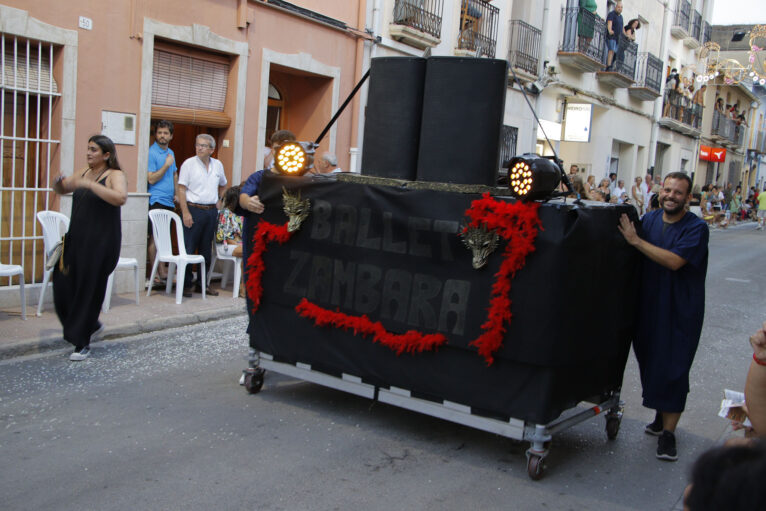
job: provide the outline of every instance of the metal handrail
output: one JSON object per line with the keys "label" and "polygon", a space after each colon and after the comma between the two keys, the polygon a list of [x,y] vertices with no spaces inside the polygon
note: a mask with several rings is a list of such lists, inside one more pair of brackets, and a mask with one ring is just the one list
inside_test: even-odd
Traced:
{"label": "metal handrail", "polygon": [[443,0],[395,0],[393,16],[393,24],[408,26],[437,38],[441,38],[441,32],[443,5]]}
{"label": "metal handrail", "polygon": [[521,20],[512,20],[510,24],[510,46],[508,60],[510,65],[534,75],[537,74],[539,58],[541,34],[541,30],[536,28]]}
{"label": "metal handrail", "polygon": [[461,7],[460,24],[458,38],[458,48],[494,58],[498,31],[499,8],[479,0],[462,0]]}
{"label": "metal handrail", "polygon": [[665,118],[671,118],[696,129],[701,129],[702,111],[703,109],[701,105],[693,103],[693,100],[675,90],[671,90],[667,92],[663,109]]}

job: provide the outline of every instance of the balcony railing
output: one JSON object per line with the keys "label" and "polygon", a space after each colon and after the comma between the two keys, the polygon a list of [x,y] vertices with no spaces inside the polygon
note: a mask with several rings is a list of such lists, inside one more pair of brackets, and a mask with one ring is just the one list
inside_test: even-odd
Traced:
{"label": "balcony railing", "polygon": [[687,31],[689,30],[690,22],[691,7],[691,3],[687,0],[678,0],[677,8],[674,21],[674,26],[678,26]]}
{"label": "balcony railing", "polygon": [[642,52],[637,55],[636,61],[635,84],[636,87],[643,87],[651,90],[655,92],[659,95],[661,90],[662,70],[663,66],[661,60],[649,52]]}
{"label": "balcony railing", "polygon": [[637,55],[637,44],[629,39],[624,34],[620,34],[618,49],[614,58],[613,70],[623,75],[634,79],[636,69]]}
{"label": "balcony railing", "polygon": [[500,163],[501,168],[507,168],[510,161],[516,155],[518,135],[518,128],[506,125],[503,125],[501,132],[499,165]]}
{"label": "balcony railing", "polygon": [[761,153],[766,153],[766,132],[762,131],[758,131],[756,146],[754,149]]}
{"label": "balcony railing", "polygon": [[703,25],[703,37],[702,44],[704,44],[710,41],[711,40],[712,30],[711,26],[708,22],[704,22]]}
{"label": "balcony railing", "polygon": [[395,0],[393,18],[393,23],[410,27],[430,35],[436,38],[440,38],[442,21],[443,4],[443,0]]}
{"label": "balcony railing", "polygon": [[691,36],[702,44],[702,17],[701,13],[695,10],[693,13],[693,16],[691,26]]}
{"label": "balcony railing", "polygon": [[568,53],[579,53],[587,56],[599,63],[605,63],[606,56],[605,45],[606,24],[604,20],[584,8],[576,7],[567,7],[564,11],[565,22],[562,43],[560,51]]}
{"label": "balcony railing", "polygon": [[510,27],[510,49],[508,59],[510,65],[516,68],[523,70],[532,75],[537,75],[540,48],[541,30],[538,29],[520,20],[512,20]]}
{"label": "balcony railing", "polygon": [[723,138],[727,143],[738,146],[742,146],[744,139],[744,134],[746,130],[746,126],[740,125],[734,120],[728,117],[727,113],[722,113],[717,110],[714,112],[711,133],[713,135]]}
{"label": "balcony railing", "polygon": [[458,39],[458,49],[465,50],[489,57],[494,58],[498,30],[499,8],[478,0],[462,0],[461,8],[460,27]]}
{"label": "balcony railing", "polygon": [[701,126],[702,114],[702,106],[694,103],[686,96],[674,90],[668,92],[663,109],[663,117],[673,119],[695,129],[699,130]]}

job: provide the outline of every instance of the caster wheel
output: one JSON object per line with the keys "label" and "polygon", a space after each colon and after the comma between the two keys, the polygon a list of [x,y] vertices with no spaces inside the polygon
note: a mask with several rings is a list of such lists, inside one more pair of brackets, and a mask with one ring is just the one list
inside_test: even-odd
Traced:
{"label": "caster wheel", "polygon": [[251,369],[245,370],[245,377],[244,386],[249,394],[253,394],[258,393],[261,389],[263,385],[264,381],[264,377],[265,371],[259,368],[257,369]]}
{"label": "caster wheel", "polygon": [[620,429],[621,419],[617,417],[607,417],[605,429],[608,439],[612,440],[616,439]]}
{"label": "caster wheel", "polygon": [[528,474],[531,479],[536,481],[541,479],[543,475],[544,471],[544,460],[541,456],[533,455],[529,455],[527,466]]}

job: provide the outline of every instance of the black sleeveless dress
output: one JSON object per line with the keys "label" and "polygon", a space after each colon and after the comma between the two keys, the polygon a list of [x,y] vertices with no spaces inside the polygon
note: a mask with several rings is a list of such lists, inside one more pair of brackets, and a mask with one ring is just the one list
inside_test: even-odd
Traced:
{"label": "black sleeveless dress", "polygon": [[[108,203],[87,189],[77,189],[73,194],[72,214],[69,229],[65,238],[63,262],[68,271],[62,272],[57,264],[52,277],[55,310],[62,325],[64,338],[78,349],[89,345],[91,335],[98,327],[98,319],[105,293],[108,277],[115,268],[119,258],[121,243],[121,208]],[[98,182],[105,186],[106,176]]]}

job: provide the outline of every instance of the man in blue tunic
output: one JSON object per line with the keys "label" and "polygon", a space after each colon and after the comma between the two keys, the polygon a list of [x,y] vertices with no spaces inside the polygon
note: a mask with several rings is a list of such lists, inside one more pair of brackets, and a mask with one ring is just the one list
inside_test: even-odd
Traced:
{"label": "man in blue tunic", "polygon": [[[160,120],[155,127],[155,141],[149,149],[147,174],[149,198],[149,210],[162,209],[174,211],[175,207],[174,201],[176,192],[178,177],[174,154],[173,150],[169,148],[169,144],[173,137],[174,128],[172,122],[165,120]],[[148,225],[148,253],[149,259],[153,264],[156,254],[156,249],[152,233],[151,221]],[[167,277],[167,271],[165,263],[160,263],[158,270],[159,278],[163,280]]]}
{"label": "man in blue tunic", "polygon": [[643,233],[640,237],[627,215],[623,214],[618,228],[628,243],[644,254],[638,331],[634,343],[634,349],[639,366],[642,385],[644,406],[657,410],[654,422],[646,426],[645,432],[658,437],[657,458],[674,462],[677,458],[675,430],[684,409],[689,388],[689,373],[699,341],[704,315],[705,281],[707,268],[709,231],[706,223],[685,209],[690,200],[692,184],[688,176],[680,171],[666,175],[660,195],[660,209],[647,213],[642,220]]}

